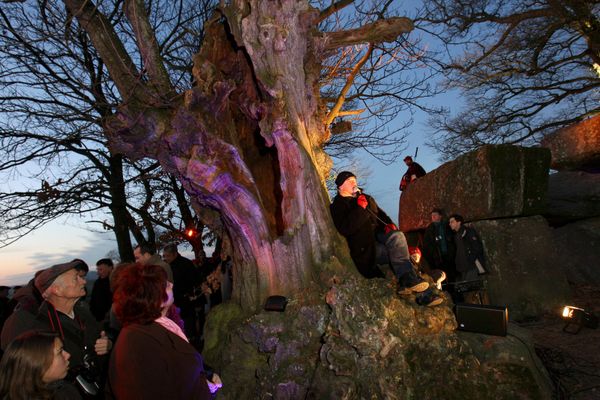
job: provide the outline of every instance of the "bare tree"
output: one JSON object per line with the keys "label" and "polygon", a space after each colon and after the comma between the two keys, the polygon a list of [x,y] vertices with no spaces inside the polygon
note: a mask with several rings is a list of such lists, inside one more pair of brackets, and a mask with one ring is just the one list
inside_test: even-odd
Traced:
{"label": "bare tree", "polygon": [[[330,139],[329,122],[337,117],[341,108],[329,109],[320,97],[322,61],[336,49],[361,43],[392,42],[412,29],[411,21],[403,17],[377,18],[351,30],[324,32],[317,29],[322,20],[334,14],[326,10],[324,14],[303,1],[234,1],[220,6],[218,12],[205,26],[206,36],[199,51],[194,57],[194,86],[184,92],[174,86],[166,69],[143,1],[124,1],[124,10],[135,36],[135,48],[126,45],[122,36],[107,23],[106,16],[91,1],[65,0],[65,5],[88,35],[106,65],[122,99],[118,115],[105,121],[111,147],[130,157],[147,157],[158,160],[165,171],[177,177],[196,205],[212,208],[220,212],[232,243],[238,276],[244,276],[234,290],[234,297],[245,307],[256,308],[268,294],[293,292],[320,281],[325,275],[341,271],[337,259],[349,262],[348,254],[331,222],[324,182],[331,163],[323,148]],[[143,69],[137,68],[133,60],[140,57]],[[336,3],[341,8],[351,2]]]}
{"label": "bare tree", "polygon": [[[328,50],[324,55],[320,86],[321,98],[328,110],[326,123],[331,125],[331,137],[325,144],[325,150],[332,158],[348,160],[353,157],[355,150],[362,149],[386,165],[395,161],[405,146],[407,128],[413,125],[413,114],[419,110],[431,114],[440,113],[439,109],[427,105],[425,100],[437,94],[437,88],[431,82],[437,72],[426,65],[429,54],[422,42],[415,36],[402,35],[398,38],[390,38],[389,42],[359,42]],[[320,27],[323,32],[349,31],[363,24],[381,21],[400,13],[391,6],[399,4],[391,1],[374,2],[370,1],[335,2],[323,1],[318,3],[322,10],[320,14]]]}
{"label": "bare tree", "polygon": [[[140,206],[133,201],[138,190],[152,189],[146,178],[160,169],[156,163],[136,166],[109,150],[103,134],[104,120],[113,116],[121,99],[106,72],[106,68],[83,31],[55,3],[39,2],[39,8],[24,4],[5,5],[0,10],[1,31],[0,36],[0,84],[2,88],[0,99],[0,138],[2,157],[0,168],[6,183],[0,195],[0,213],[2,217],[2,243],[6,245],[58,216],[72,214],[86,214],[91,222],[98,219],[104,228],[115,232],[121,259],[132,259],[130,232],[139,240],[154,241],[154,228],[175,229],[187,223],[175,222],[186,218],[190,224],[189,206],[173,192],[167,193],[164,184],[158,192],[145,192]],[[190,87],[191,55],[198,49],[198,38],[202,36],[203,22],[211,8],[211,1],[188,3],[181,1],[153,5],[151,22],[160,28],[160,45],[163,50],[165,64],[176,88]],[[125,44],[132,36],[116,1],[102,4],[110,23],[123,34]],[[170,220],[164,219],[165,215],[148,215],[160,205],[164,208],[171,207]],[[201,242],[193,238],[195,250],[202,252]],[[15,188],[15,177],[21,181]]]}
{"label": "bare tree", "polygon": [[435,147],[449,158],[487,143],[535,144],[546,134],[595,114],[600,110],[600,20],[600,5],[597,1],[579,0],[531,0],[525,1],[505,0],[468,1],[450,0],[425,0],[421,16],[415,20],[417,25],[442,40],[447,57],[440,63],[446,74],[448,88],[458,88],[464,95],[465,107],[457,114],[431,120],[437,134]]}

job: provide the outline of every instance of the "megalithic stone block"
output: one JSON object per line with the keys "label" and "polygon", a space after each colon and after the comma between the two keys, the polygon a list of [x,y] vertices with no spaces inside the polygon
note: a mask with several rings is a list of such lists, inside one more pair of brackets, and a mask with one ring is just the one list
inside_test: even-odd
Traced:
{"label": "megalithic stone block", "polygon": [[529,148],[507,145],[487,145],[476,151],[468,153],[450,162],[446,163],[413,182],[409,186],[402,194],[400,201],[399,226],[403,232],[425,228],[430,222],[430,212],[433,207],[443,208],[447,213],[459,213],[468,221],[534,215],[542,213],[545,206],[550,158],[550,150],[543,148]]}
{"label": "megalithic stone block", "polygon": [[600,173],[589,173],[582,171],[561,171],[549,175],[546,212],[545,217],[559,223],[569,221],[600,216]]}
{"label": "megalithic stone block", "polygon": [[542,147],[550,149],[551,153],[551,168],[558,170],[581,170],[600,171],[600,115],[598,115],[578,123],[571,125],[545,137],[541,143]]}
{"label": "megalithic stone block", "polygon": [[491,304],[508,306],[510,319],[522,320],[540,316],[544,313],[557,313],[570,297],[570,290],[565,272],[565,268],[559,255],[552,230],[542,216],[530,216],[532,217],[478,221],[471,224],[481,236],[490,273],[487,277],[487,289]]}

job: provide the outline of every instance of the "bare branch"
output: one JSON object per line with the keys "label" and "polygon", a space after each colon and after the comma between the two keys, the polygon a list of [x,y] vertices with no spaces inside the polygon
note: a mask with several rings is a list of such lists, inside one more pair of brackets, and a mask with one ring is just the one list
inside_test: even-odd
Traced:
{"label": "bare branch", "polygon": [[168,98],[174,96],[174,91],[160,53],[153,28],[149,22],[145,7],[144,0],[126,0],[124,6],[125,12],[129,20],[133,27],[137,41],[137,45],[140,51],[143,61],[144,68],[149,78],[149,84],[154,86],[154,91]]}
{"label": "bare branch", "polygon": [[361,114],[365,112],[365,111],[364,107],[363,109],[353,110],[340,111],[337,113],[337,117],[341,117],[348,116],[357,115]]}
{"label": "bare branch", "polygon": [[151,94],[140,81],[140,74],[122,43],[115,32],[113,27],[103,14],[99,12],[94,4],[88,0],[65,0],[64,2],[72,15],[74,15],[90,37],[96,49],[109,69],[111,76],[118,88],[125,102],[129,104],[142,102],[147,103],[152,98]]}
{"label": "bare branch", "polygon": [[325,49],[335,49],[340,47],[366,43],[372,43],[391,42],[397,39],[401,35],[409,32],[413,30],[414,26],[412,22],[409,18],[401,17],[393,17],[391,18],[381,19],[363,26],[359,28],[342,31],[323,33]]}
{"label": "bare branch", "polygon": [[338,115],[345,101],[345,97],[350,89],[356,77],[360,70],[370,57],[373,53],[374,45],[370,44],[367,50],[364,55],[357,63],[347,78],[347,80],[339,95],[335,105],[332,108],[327,115],[324,122],[328,127]]}
{"label": "bare branch", "polygon": [[346,7],[351,4],[352,4],[354,0],[341,0],[331,4],[330,6],[322,10],[317,21],[317,22],[321,22],[325,20],[330,16]]}

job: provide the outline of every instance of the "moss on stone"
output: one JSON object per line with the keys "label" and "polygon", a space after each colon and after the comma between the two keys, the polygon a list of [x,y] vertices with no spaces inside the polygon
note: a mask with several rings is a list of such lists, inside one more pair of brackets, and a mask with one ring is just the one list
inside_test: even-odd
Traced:
{"label": "moss on stone", "polygon": [[240,306],[232,302],[228,302],[219,305],[211,310],[207,319],[204,332],[205,343],[204,344],[203,355],[209,364],[215,366],[219,365],[226,342],[225,338],[232,333],[233,328],[240,323],[244,316],[243,312]]}

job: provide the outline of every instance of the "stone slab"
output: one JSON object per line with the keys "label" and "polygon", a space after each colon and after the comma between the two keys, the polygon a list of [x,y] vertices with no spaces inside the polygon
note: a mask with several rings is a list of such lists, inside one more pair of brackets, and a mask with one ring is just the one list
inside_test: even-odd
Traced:
{"label": "stone slab", "polygon": [[582,220],[565,225],[559,228],[554,229],[553,234],[557,251],[567,278],[570,282],[578,284],[589,284],[600,285],[600,217]]}
{"label": "stone slab", "polygon": [[478,221],[471,225],[479,232],[484,244],[488,267],[491,271],[487,277],[488,291],[491,304],[508,306],[510,319],[519,321],[538,317],[545,312],[558,313],[570,297],[570,290],[561,260],[556,249],[553,232],[543,217],[539,216],[521,218],[511,218],[498,220]]}
{"label": "stone slab", "polygon": [[413,182],[403,193],[400,200],[399,225],[403,232],[425,228],[430,222],[430,212],[433,207],[444,208],[446,212],[461,214],[467,221],[541,214],[544,208],[550,159],[550,151],[542,148],[529,148],[506,145],[487,145],[476,151],[468,153],[450,162],[446,163]]}
{"label": "stone slab", "polygon": [[564,222],[571,220],[600,216],[600,173],[589,173],[581,171],[561,171],[556,173],[550,174],[548,183],[547,204],[545,213],[545,217]]}
{"label": "stone slab", "polygon": [[567,170],[580,169],[600,171],[600,115],[599,115],[562,129],[545,137],[541,142],[542,146],[550,149],[552,155],[551,168],[558,170]]}

